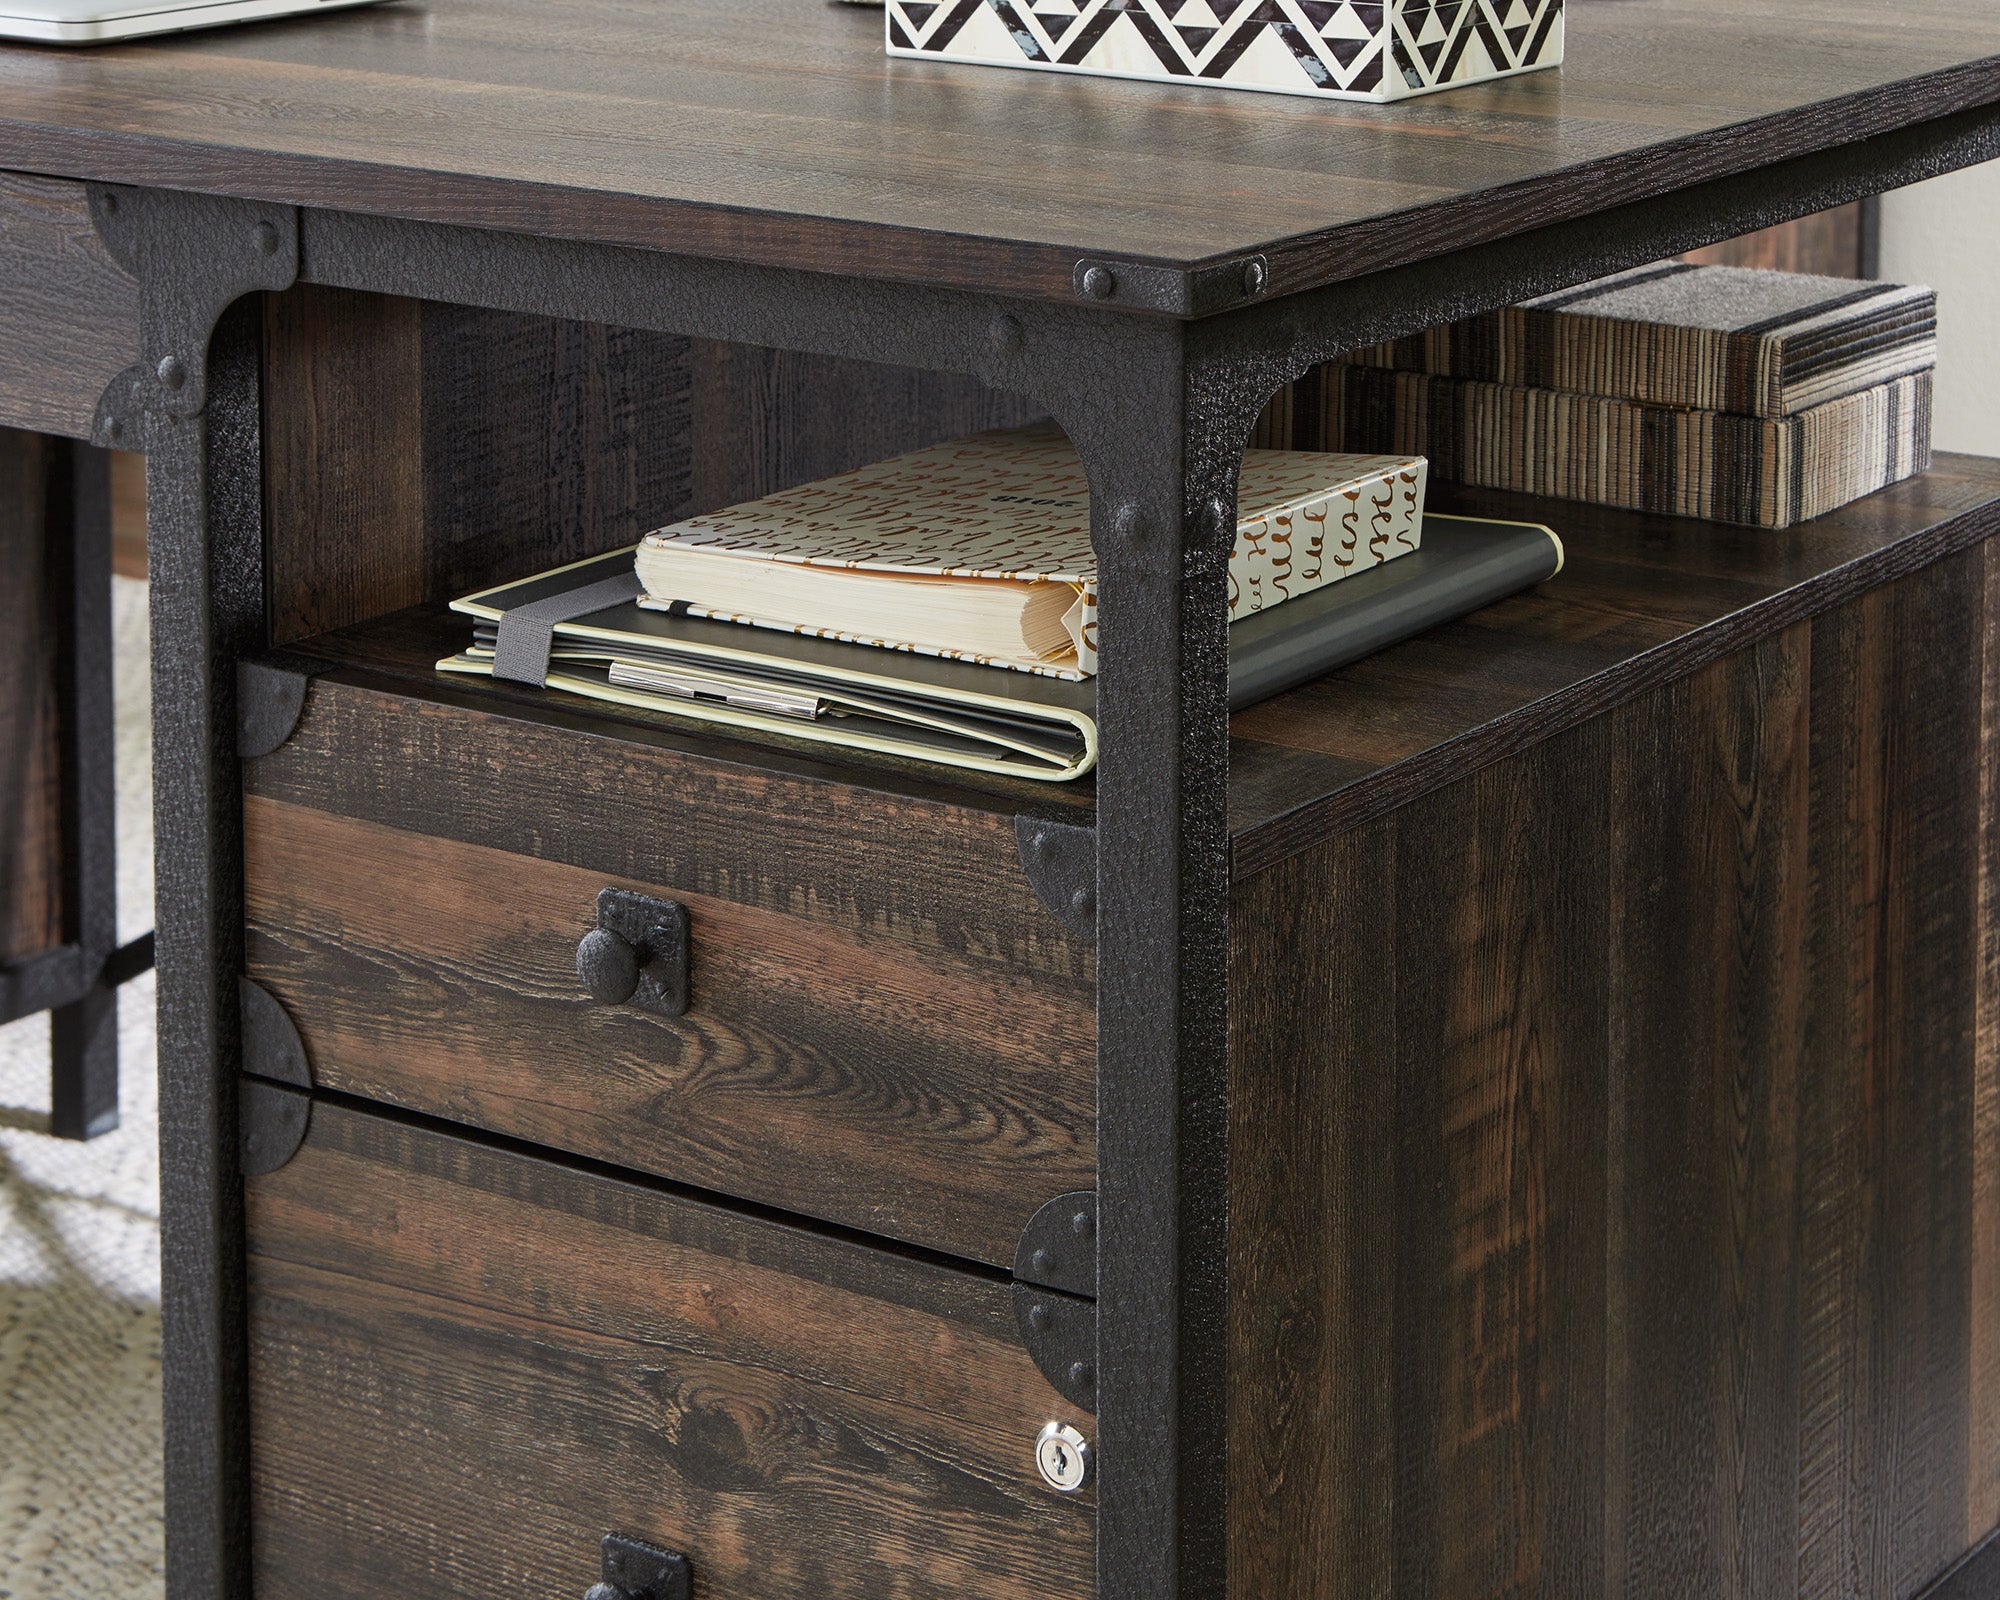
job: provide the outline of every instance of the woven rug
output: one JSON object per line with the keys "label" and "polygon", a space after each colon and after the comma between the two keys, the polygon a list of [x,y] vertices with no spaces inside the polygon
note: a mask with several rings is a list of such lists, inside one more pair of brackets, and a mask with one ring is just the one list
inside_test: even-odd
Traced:
{"label": "woven rug", "polygon": [[[155,1600],[163,1594],[161,1528],[157,1180],[152,978],[148,974],[120,994],[122,1126],[95,1142],[80,1144],[48,1138],[48,1023],[39,1017],[0,1028],[0,1600]],[[151,924],[150,780],[147,741],[145,585],[115,579],[121,937],[131,938]]]}

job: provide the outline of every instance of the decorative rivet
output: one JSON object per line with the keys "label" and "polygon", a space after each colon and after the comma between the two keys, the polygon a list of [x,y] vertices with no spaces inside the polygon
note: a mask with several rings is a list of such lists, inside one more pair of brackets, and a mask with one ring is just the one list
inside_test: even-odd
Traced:
{"label": "decorative rivet", "polygon": [[122,437],[124,431],[122,422],[116,418],[110,418],[106,426],[106,436],[110,439],[115,441]]}
{"label": "decorative rivet", "polygon": [[1115,276],[1108,268],[1093,265],[1084,272],[1082,280],[1082,289],[1086,296],[1099,300],[1109,299],[1115,294],[1117,285]]}
{"label": "decorative rivet", "polygon": [[585,1591],[584,1600],[630,1600],[624,1591],[607,1583],[597,1583]]}
{"label": "decorative rivet", "polygon": [[1245,294],[1253,297],[1263,292],[1267,279],[1267,271],[1265,263],[1261,260],[1252,260],[1244,269],[1242,282]]}
{"label": "decorative rivet", "polygon": [[990,342],[997,352],[1010,355],[1019,352],[1025,345],[1025,332],[1019,319],[1010,313],[1003,313],[995,318],[990,326],[989,333]]}
{"label": "decorative rivet", "polygon": [[178,391],[183,387],[187,376],[186,369],[180,358],[170,354],[161,359],[156,369],[158,377],[163,386],[170,391]]}
{"label": "decorative rivet", "polygon": [[1088,1362],[1078,1361],[1070,1366],[1068,1374],[1072,1384],[1078,1387],[1087,1388],[1094,1386],[1094,1370]]}
{"label": "decorative rivet", "polygon": [[1086,886],[1078,888],[1072,896],[1071,905],[1073,911],[1078,917],[1089,918],[1094,916],[1096,907],[1094,889]]}
{"label": "decorative rivet", "polygon": [[106,215],[115,214],[119,207],[118,197],[114,194],[106,192],[102,198],[102,208]]}
{"label": "decorative rivet", "polygon": [[1142,515],[1138,506],[1130,502],[1125,502],[1113,507],[1109,517],[1109,531],[1117,544],[1126,549],[1135,549],[1140,545],[1144,526]]}
{"label": "decorative rivet", "polygon": [[1063,1494],[1076,1494],[1086,1487],[1092,1474],[1093,1465],[1091,1445],[1081,1432],[1067,1423],[1053,1421],[1044,1426],[1036,1440],[1035,1457],[1038,1470],[1048,1486]]}
{"label": "decorative rivet", "polygon": [[1072,1217],[1072,1230],[1078,1237],[1089,1237],[1094,1231],[1094,1217],[1088,1211],[1079,1211]]}
{"label": "decorative rivet", "polygon": [[279,246],[279,235],[277,229],[269,221],[262,221],[256,224],[253,234],[256,249],[261,255],[270,256],[277,254]]}
{"label": "decorative rivet", "polygon": [[1051,1315],[1046,1305],[1036,1304],[1030,1308],[1028,1319],[1032,1327],[1037,1331],[1045,1331],[1050,1325]]}
{"label": "decorative rivet", "polygon": [[1054,1258],[1049,1250],[1043,1248],[1034,1250],[1031,1256],[1031,1264],[1038,1273],[1045,1274],[1049,1273],[1054,1265]]}

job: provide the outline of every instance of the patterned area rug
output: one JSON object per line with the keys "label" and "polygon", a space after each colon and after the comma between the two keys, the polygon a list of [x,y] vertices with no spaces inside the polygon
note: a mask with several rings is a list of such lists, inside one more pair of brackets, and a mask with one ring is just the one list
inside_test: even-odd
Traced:
{"label": "patterned area rug", "polygon": [[[47,1137],[48,1075],[47,1023],[39,1017],[0,1028],[0,1600],[155,1600],[163,1594],[161,1533],[157,1177],[152,978],[148,974],[120,994],[122,1126],[88,1145]],[[150,926],[152,915],[145,585],[115,579],[121,937],[130,937]]]}

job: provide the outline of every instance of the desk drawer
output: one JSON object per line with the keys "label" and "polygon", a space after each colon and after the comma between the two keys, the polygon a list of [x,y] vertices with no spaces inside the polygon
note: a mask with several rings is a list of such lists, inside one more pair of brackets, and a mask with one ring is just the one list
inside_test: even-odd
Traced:
{"label": "desk drawer", "polygon": [[[1050,1197],[1095,1186],[1093,956],[1036,897],[1019,862],[1011,815],[730,765],[655,743],[367,686],[338,675],[314,680],[297,730],[275,753],[246,763],[247,969],[292,1015],[318,1084],[994,1265],[1010,1265],[1023,1224]],[[577,951],[607,886],[674,901],[689,911],[689,1009],[677,1018],[589,999],[577,978]]]}
{"label": "desk drawer", "polygon": [[1055,1394],[1021,1346],[1006,1284],[700,1205],[648,1188],[321,1102],[300,1151],[281,1169],[248,1180],[255,1592],[261,1600],[378,1600],[391,1595],[479,1596],[481,1600],[579,1600],[598,1576],[600,1538],[615,1532],[686,1554],[699,1600],[1083,1600],[1093,1592],[1094,1490],[1066,1498],[1043,1485],[1034,1466],[1035,1435],[1050,1420],[1096,1430]]}

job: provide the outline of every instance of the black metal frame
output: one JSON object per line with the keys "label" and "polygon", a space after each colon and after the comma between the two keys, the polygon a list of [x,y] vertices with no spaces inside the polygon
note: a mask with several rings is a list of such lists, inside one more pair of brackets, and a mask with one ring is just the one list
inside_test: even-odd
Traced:
{"label": "black metal frame", "polygon": [[1035,302],[454,227],[129,190],[96,207],[116,250],[142,276],[146,362],[106,393],[98,438],[144,439],[150,454],[158,818],[169,1592],[174,1600],[239,1600],[248,1594],[242,1215],[237,1153],[241,862],[234,664],[263,640],[256,320],[221,310],[247,292],[302,281],[961,372],[1034,397],[1064,425],[1088,466],[1101,577],[1101,748],[1096,835],[1099,974],[1098,1556],[1101,1600],[1203,1600],[1226,1593],[1227,1385],[1226,929],[1228,886],[1225,575],[1242,451],[1267,398],[1318,360],[2000,155],[2000,109],[1986,107],[1346,283],[1185,320],[1093,301]]}
{"label": "black metal frame", "polygon": [[75,440],[52,438],[42,535],[56,631],[55,713],[60,746],[61,863],[65,943],[0,968],[0,1023],[49,1010],[51,1034],[51,1134],[84,1141],[115,1130],[119,1120],[117,989],[152,965],[151,934],[119,948],[116,934],[115,755],[111,609],[112,564],[109,465],[105,453]]}

